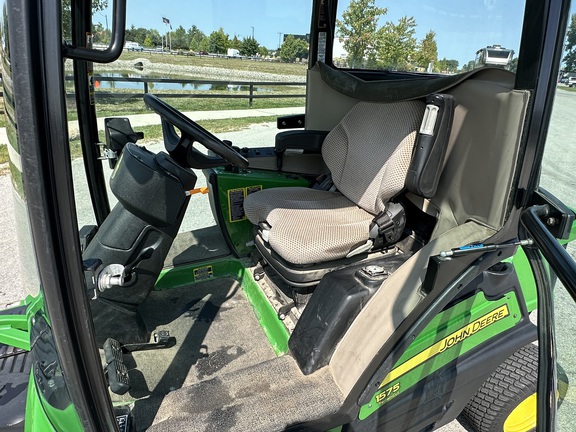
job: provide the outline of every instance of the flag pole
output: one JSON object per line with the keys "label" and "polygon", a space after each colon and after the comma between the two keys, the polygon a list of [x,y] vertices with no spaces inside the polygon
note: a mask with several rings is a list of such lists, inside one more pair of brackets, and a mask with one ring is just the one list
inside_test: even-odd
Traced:
{"label": "flag pole", "polygon": [[169,30],[167,28],[167,33],[165,37],[166,43],[166,47],[169,47],[169,51],[171,54],[171,33],[172,27],[169,19],[163,16],[162,19],[163,23],[168,27],[171,29]]}

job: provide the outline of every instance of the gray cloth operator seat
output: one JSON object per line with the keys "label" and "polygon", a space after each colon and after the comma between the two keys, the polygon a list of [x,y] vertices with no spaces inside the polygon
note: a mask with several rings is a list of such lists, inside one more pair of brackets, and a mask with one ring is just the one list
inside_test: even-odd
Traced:
{"label": "gray cloth operator seat", "polygon": [[295,187],[266,189],[249,195],[244,202],[245,215],[253,224],[266,227],[260,236],[269,243],[272,250],[289,263],[300,265],[319,263],[340,259],[368,241],[370,224],[376,215],[385,210],[386,203],[403,189],[417,135],[426,106],[422,100],[415,100],[390,103],[360,102],[352,108],[336,127],[325,138],[322,148],[322,156],[330,171],[337,192]]}

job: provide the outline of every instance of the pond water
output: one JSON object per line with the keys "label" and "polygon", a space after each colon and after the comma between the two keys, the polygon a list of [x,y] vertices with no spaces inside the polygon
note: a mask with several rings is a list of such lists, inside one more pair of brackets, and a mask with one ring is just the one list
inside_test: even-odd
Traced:
{"label": "pond water", "polygon": [[[211,91],[239,91],[248,92],[251,88],[247,85],[242,85],[228,84],[224,81],[212,84],[204,83],[149,82],[148,87],[150,91],[154,90],[158,91],[183,90],[194,91]],[[149,78],[181,80],[189,80],[189,77],[181,76],[168,76],[159,74],[149,73],[145,75],[141,75],[136,72],[123,72],[95,71],[95,76],[119,78]],[[105,89],[125,89],[142,90],[145,85],[141,82],[106,81],[95,78],[95,84],[96,88]],[[254,86],[254,92],[272,92],[273,90],[269,87]],[[209,79],[198,78],[198,80],[204,81]]]}

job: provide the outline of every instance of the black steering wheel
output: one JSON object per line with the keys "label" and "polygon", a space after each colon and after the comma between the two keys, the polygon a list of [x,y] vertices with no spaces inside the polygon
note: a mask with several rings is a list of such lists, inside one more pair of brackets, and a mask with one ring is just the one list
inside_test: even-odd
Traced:
{"label": "black steering wheel", "polygon": [[[148,93],[144,95],[144,103],[161,117],[165,148],[173,159],[182,166],[191,168],[202,169],[232,164],[240,168],[247,168],[250,162],[233,148],[224,142],[168,104],[152,94]],[[199,143],[220,157],[208,156],[195,149],[193,145],[194,141]],[[175,128],[180,129],[180,136],[176,133]]]}

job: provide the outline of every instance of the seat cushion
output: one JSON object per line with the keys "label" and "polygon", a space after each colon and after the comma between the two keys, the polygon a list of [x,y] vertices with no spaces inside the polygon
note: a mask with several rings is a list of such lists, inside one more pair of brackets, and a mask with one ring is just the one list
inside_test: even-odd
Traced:
{"label": "seat cushion", "polygon": [[366,242],[369,237],[369,227],[374,216],[359,207],[339,193],[298,187],[266,189],[246,197],[244,208],[248,219],[255,224],[266,222],[270,227],[267,236],[271,248],[286,261],[298,265],[318,263],[344,258],[348,253]]}

